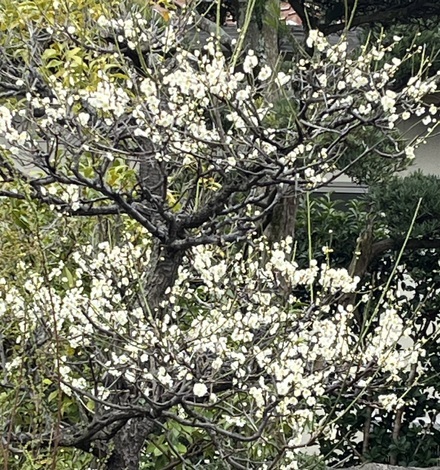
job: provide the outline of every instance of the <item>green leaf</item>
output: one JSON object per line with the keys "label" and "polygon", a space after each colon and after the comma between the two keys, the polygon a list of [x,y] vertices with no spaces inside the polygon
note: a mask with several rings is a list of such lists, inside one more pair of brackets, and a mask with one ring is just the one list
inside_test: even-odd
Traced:
{"label": "green leaf", "polygon": [[75,283],[74,277],[73,276],[70,270],[65,266],[63,270],[64,277],[68,278],[67,279],[67,283],[70,288],[74,287]]}
{"label": "green leaf", "polygon": [[49,394],[48,398],[48,402],[50,403],[57,399],[58,397],[58,390],[55,390]]}
{"label": "green leaf", "polygon": [[42,57],[42,59],[46,60],[51,58],[58,57],[60,52],[54,49],[47,49],[43,52]]}
{"label": "green leaf", "polygon": [[64,65],[64,62],[58,59],[51,59],[46,65],[47,68],[57,68]]}

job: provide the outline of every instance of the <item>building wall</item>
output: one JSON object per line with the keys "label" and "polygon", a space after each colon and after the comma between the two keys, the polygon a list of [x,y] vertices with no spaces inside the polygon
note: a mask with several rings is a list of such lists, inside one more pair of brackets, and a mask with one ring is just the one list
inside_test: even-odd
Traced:
{"label": "building wall", "polygon": [[[415,158],[412,165],[408,167],[405,171],[400,172],[399,175],[405,176],[415,171],[420,170],[425,174],[432,174],[440,177],[440,125],[428,139],[415,150]],[[351,180],[347,175],[341,175],[330,183],[318,189],[319,193],[334,192],[337,197],[355,197],[360,194],[366,193],[368,190],[367,186],[358,185]],[[405,138],[411,139],[416,137],[424,132],[425,126],[420,122],[420,118],[415,118],[399,124],[399,128],[404,134]]]}
{"label": "building wall", "polygon": [[[404,175],[420,169],[424,174],[433,174],[440,177],[440,125],[428,139],[427,139],[425,144],[421,145],[416,149],[414,163],[404,172],[401,173]],[[415,119],[411,119],[398,126],[409,138],[413,138],[423,132],[424,125],[420,123],[418,125]]]}

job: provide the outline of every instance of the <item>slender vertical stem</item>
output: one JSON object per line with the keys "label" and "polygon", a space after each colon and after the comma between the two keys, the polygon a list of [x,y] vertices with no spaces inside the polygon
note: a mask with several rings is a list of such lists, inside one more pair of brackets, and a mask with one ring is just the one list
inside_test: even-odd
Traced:
{"label": "slender vertical stem", "polygon": [[369,444],[371,428],[372,418],[372,413],[373,409],[371,406],[367,406],[366,410],[367,416],[366,414],[366,419],[364,424],[363,433],[364,435],[362,449],[362,457],[364,458],[369,449]]}

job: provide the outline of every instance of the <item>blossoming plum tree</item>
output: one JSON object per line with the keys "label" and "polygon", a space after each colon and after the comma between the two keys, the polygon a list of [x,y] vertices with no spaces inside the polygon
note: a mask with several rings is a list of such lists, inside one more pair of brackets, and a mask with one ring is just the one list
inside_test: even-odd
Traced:
{"label": "blossoming plum tree", "polygon": [[[207,20],[189,9],[173,13],[166,21],[150,6],[105,1],[87,8],[80,2],[35,2],[8,3],[3,14],[12,20],[2,30],[0,52],[2,196],[48,207],[60,217],[123,216],[134,224],[141,240],[129,231],[116,243],[77,245],[67,260],[40,264],[23,261],[1,283],[2,339],[4,382],[23,402],[34,403],[36,420],[20,422],[11,415],[3,437],[9,452],[43,446],[54,449],[72,447],[94,454],[107,469],[164,468],[175,465],[203,468],[298,468],[299,450],[335,435],[344,416],[375,390],[392,391],[405,376],[411,386],[423,369],[424,340],[419,337],[417,320],[423,312],[423,298],[408,324],[400,316],[405,304],[393,294],[390,280],[378,299],[365,288],[359,301],[351,302],[360,287],[360,279],[328,260],[320,265],[310,256],[305,265],[296,263],[294,232],[279,231],[277,242],[264,236],[274,206],[287,194],[302,195],[323,184],[329,173],[357,172],[368,160],[384,172],[405,166],[424,136],[407,143],[394,128],[403,113],[430,114],[422,98],[437,89],[436,78],[422,79],[427,61],[399,93],[389,88],[401,62],[380,63],[392,46],[367,45],[359,57],[349,55],[344,37],[334,46],[314,29],[306,41],[315,54],[295,58],[295,62],[270,66],[264,56],[243,47],[241,40],[226,54],[216,37],[197,48],[188,39],[188,29]],[[384,392],[374,403],[379,407],[398,406],[404,398]],[[344,412],[327,406],[329,397],[353,399]],[[358,324],[356,312],[364,304],[364,321]],[[66,412],[65,400],[76,413]]]}

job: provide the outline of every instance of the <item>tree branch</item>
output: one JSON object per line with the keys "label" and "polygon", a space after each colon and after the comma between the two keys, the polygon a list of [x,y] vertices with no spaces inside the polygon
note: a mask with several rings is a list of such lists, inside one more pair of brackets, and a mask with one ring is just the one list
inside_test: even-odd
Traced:
{"label": "tree branch", "polygon": [[349,25],[341,17],[341,22],[336,24],[328,24],[320,25],[319,28],[323,34],[328,35],[341,31],[347,28],[347,25],[351,29],[364,24],[373,23],[380,23],[387,24],[395,22],[397,18],[402,19],[408,19],[412,17],[423,18],[429,18],[436,14],[440,14],[440,3],[435,4],[429,0],[416,0],[408,3],[407,5],[380,11],[375,11],[374,13],[357,16],[355,16]]}
{"label": "tree branch", "polygon": [[[349,268],[350,275],[362,277],[367,271],[372,262],[381,255],[387,251],[392,250],[398,250],[402,248],[404,243],[404,239],[385,239],[374,242],[372,240],[372,227],[369,227],[360,238],[356,252],[361,254],[354,255]],[[409,239],[404,248],[406,250],[431,249],[436,249],[440,248],[440,238],[438,239]]]}

